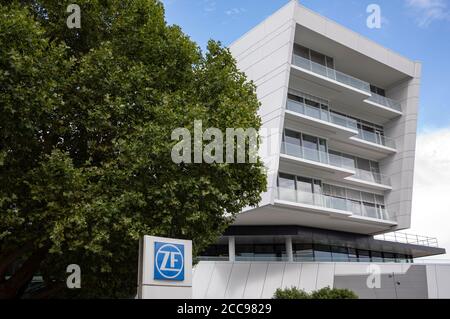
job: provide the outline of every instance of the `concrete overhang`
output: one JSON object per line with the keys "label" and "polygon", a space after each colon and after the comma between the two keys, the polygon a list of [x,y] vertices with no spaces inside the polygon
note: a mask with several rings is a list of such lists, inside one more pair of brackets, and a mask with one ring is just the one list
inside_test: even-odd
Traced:
{"label": "concrete overhang", "polygon": [[235,226],[259,226],[292,225],[311,227],[316,227],[324,229],[346,232],[352,232],[365,235],[390,231],[396,226],[395,222],[365,218],[353,218],[353,213],[336,210],[301,204],[290,202],[275,200],[274,205],[269,205],[253,209],[240,214],[236,217]]}

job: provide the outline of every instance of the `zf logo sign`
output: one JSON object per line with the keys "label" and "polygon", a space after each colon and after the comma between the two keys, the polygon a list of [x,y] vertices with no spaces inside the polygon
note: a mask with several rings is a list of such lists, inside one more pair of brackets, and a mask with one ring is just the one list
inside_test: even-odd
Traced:
{"label": "zf logo sign", "polygon": [[184,281],[184,245],[180,244],[171,244],[167,243],[155,242],[155,253],[154,258],[155,262],[154,269],[154,279],[157,280]]}

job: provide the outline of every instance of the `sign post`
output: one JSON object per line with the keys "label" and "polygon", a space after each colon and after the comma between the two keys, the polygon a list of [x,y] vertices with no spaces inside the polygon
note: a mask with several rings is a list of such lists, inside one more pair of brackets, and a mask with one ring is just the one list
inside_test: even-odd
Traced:
{"label": "sign post", "polygon": [[192,299],[192,241],[165,238],[148,236],[144,236],[140,241],[139,250],[138,291],[138,299]]}

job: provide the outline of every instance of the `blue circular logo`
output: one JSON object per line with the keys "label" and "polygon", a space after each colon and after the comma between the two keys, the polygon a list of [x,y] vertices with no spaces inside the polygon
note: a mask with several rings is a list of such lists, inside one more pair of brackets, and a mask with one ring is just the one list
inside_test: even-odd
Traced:
{"label": "blue circular logo", "polygon": [[184,281],[184,245],[165,243],[155,242],[155,257],[154,279],[157,280],[161,280]]}

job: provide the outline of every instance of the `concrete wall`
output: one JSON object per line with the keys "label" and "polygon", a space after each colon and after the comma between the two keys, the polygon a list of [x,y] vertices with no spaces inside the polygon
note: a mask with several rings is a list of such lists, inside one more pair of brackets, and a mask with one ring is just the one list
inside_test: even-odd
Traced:
{"label": "concrete wall", "polygon": [[262,196],[261,206],[273,203],[274,193],[279,162],[279,156],[282,134],[281,136],[284,116],[283,111],[287,96],[288,82],[295,30],[295,24],[293,18],[296,2],[291,2],[285,6],[239,39],[230,46],[230,50],[237,61],[238,66],[257,87],[257,95],[261,105],[259,113],[262,119],[262,142],[260,154],[268,170],[268,192]]}
{"label": "concrete wall", "polygon": [[398,225],[397,230],[410,228],[411,224],[411,217],[414,175],[418,114],[420,98],[421,64],[416,62],[414,79],[398,84],[387,91],[388,95],[401,102],[402,106],[403,116],[388,123],[385,126],[386,135],[395,139],[398,153],[381,161],[380,165],[382,173],[390,177],[393,190],[386,195],[386,204],[389,211],[395,214]]}
{"label": "concrete wall", "polygon": [[[402,299],[423,298],[450,298],[450,265],[392,264],[338,263],[302,263],[268,262],[201,262],[194,268],[193,287],[193,299],[271,299],[277,288],[290,288],[294,286],[309,292],[326,287],[348,288],[356,292],[360,298],[397,298]],[[367,289],[368,267],[372,265],[380,266],[381,284],[380,289]]]}

